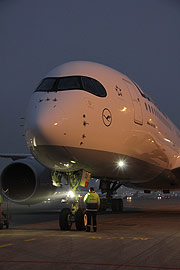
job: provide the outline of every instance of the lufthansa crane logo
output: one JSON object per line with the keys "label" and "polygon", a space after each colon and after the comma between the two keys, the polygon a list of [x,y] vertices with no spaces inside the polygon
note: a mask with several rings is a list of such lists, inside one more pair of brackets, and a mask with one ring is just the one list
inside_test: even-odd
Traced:
{"label": "lufthansa crane logo", "polygon": [[108,127],[109,126],[111,125],[112,121],[112,115],[109,109],[105,108],[104,109],[102,113],[102,117],[104,125]]}

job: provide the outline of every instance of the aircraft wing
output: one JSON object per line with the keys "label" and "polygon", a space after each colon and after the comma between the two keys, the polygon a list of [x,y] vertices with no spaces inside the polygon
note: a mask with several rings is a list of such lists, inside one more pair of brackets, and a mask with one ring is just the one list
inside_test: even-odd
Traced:
{"label": "aircraft wing", "polygon": [[32,158],[34,157],[30,154],[21,154],[7,153],[9,154],[5,153],[0,153],[0,158],[10,158],[14,161],[20,159],[28,158]]}

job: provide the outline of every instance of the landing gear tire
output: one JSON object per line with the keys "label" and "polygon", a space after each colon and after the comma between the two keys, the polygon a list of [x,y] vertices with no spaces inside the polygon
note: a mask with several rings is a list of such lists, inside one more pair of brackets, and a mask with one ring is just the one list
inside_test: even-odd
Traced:
{"label": "landing gear tire", "polygon": [[113,199],[112,202],[112,211],[115,212],[122,212],[123,210],[123,200],[121,199]]}
{"label": "landing gear tire", "polygon": [[59,217],[59,223],[61,230],[65,230],[67,231],[71,229],[72,223],[72,214],[70,209],[69,208],[66,208],[62,209],[62,210]]}
{"label": "landing gear tire", "polygon": [[81,209],[78,209],[75,214],[75,219],[76,229],[79,231],[85,230],[85,229],[87,225],[87,216],[85,210]]}

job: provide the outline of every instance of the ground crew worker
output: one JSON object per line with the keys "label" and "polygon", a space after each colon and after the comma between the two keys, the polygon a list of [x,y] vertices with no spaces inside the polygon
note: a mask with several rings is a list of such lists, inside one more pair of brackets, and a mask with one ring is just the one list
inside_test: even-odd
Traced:
{"label": "ground crew worker", "polygon": [[84,200],[84,201],[86,204],[87,223],[87,225],[86,231],[89,232],[90,232],[91,224],[91,216],[93,219],[93,229],[95,233],[97,230],[97,226],[96,219],[97,211],[99,210],[100,206],[100,199],[98,195],[95,191],[93,187],[90,187],[89,192],[85,195]]}

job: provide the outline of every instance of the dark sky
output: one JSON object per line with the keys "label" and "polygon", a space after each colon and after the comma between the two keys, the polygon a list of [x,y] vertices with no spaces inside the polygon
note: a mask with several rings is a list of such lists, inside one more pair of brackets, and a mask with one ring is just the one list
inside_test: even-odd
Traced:
{"label": "dark sky", "polygon": [[0,152],[17,152],[21,153],[27,151],[24,137],[21,117],[24,117],[28,101],[37,84],[46,73],[56,66],[72,60],[85,60],[98,62],[116,69],[127,75],[142,87],[180,129],[180,1],[176,0],[52,0],[0,0],[0,109],[0,123],[1,129]]}

